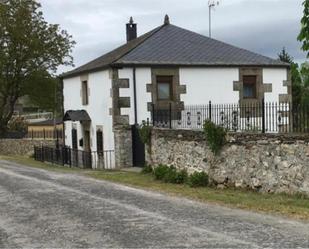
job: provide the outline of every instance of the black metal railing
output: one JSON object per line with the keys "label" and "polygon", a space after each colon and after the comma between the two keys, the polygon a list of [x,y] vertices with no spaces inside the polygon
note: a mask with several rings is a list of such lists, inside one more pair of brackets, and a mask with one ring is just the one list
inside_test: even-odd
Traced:
{"label": "black metal railing", "polygon": [[87,168],[91,168],[96,169],[94,168],[108,169],[113,168],[114,162],[114,151],[110,150],[101,152],[90,152],[78,150],[71,149],[70,147],[60,147],[34,146],[34,159],[38,161],[47,162],[54,164],[62,165],[66,165],[72,167]]}
{"label": "black metal railing", "polygon": [[163,109],[153,105],[152,110],[152,122],[155,127],[179,129],[202,129],[205,120],[210,120],[216,124],[225,128],[229,131],[238,132],[284,133],[289,133],[293,132],[298,133],[305,133],[309,132],[309,104],[305,105],[293,106],[292,103],[284,103],[266,102],[262,101],[260,102],[248,102],[240,104],[213,104],[210,102],[206,105],[196,105],[186,106],[182,109],[177,109],[170,104],[168,108]]}

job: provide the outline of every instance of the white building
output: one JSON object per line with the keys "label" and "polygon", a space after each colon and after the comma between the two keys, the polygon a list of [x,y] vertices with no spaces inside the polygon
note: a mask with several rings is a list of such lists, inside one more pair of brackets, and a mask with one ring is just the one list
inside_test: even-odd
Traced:
{"label": "white building", "polygon": [[[288,64],[215,40],[170,24],[168,16],[166,16],[163,25],[137,38],[137,28],[132,19],[127,26],[127,43],[120,47],[78,68],[63,75],[63,87],[65,118],[65,145],[76,149],[90,151],[115,151],[105,164],[98,164],[94,167],[126,167],[141,163],[140,158],[133,158],[133,152],[138,149],[139,144],[132,145],[132,132],[131,127],[147,119],[151,121],[152,117],[152,105],[162,109],[170,107],[174,110],[183,110],[185,105],[206,104],[210,101],[217,104],[224,103],[259,103],[262,99],[266,101],[285,102],[291,100],[291,84]],[[133,136],[137,131],[133,129]]]}

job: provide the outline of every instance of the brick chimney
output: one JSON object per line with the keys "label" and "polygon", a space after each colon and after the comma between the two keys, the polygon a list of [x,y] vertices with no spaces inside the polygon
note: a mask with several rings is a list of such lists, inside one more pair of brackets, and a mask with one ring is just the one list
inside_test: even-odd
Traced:
{"label": "brick chimney", "polygon": [[130,22],[126,24],[126,28],[127,42],[128,42],[137,38],[137,24],[135,24],[132,17],[131,17],[129,21]]}

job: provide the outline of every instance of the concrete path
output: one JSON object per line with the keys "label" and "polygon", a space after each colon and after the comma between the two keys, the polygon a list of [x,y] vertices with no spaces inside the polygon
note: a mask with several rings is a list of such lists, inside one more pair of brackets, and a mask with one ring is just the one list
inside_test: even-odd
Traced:
{"label": "concrete path", "polygon": [[244,211],[225,208],[214,205],[208,205],[188,200],[140,190],[102,181],[98,181],[74,174],[61,174],[25,167],[6,161],[0,161],[0,248],[15,248],[19,247],[36,248],[66,247],[83,248],[145,248],[149,247],[164,248],[176,247],[205,248],[309,248],[309,224]]}

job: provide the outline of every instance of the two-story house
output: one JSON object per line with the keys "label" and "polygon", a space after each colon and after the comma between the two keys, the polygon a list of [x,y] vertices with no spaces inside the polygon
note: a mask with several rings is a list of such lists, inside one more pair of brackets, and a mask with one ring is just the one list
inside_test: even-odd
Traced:
{"label": "two-story house", "polygon": [[65,117],[65,144],[75,149],[90,151],[115,151],[108,165],[102,164],[98,167],[114,168],[119,167],[126,167],[141,163],[133,157],[134,151],[138,146],[133,144],[132,133],[136,134],[135,125],[145,120],[151,120],[152,105],[164,107],[170,105],[174,108],[181,110],[186,105],[204,104],[211,100],[214,103],[259,102],[260,100],[282,102],[291,100],[291,84],[288,64],[251,52],[170,24],[169,17],[165,16],[164,24],[137,38],[137,25],[131,20],[126,26],[127,30],[127,43],[100,57],[63,75],[63,89]]}

